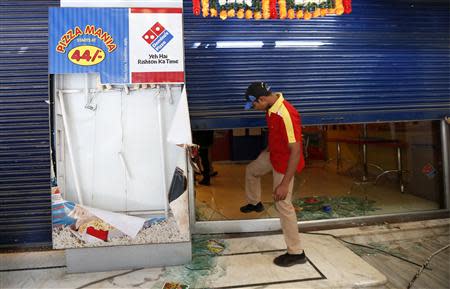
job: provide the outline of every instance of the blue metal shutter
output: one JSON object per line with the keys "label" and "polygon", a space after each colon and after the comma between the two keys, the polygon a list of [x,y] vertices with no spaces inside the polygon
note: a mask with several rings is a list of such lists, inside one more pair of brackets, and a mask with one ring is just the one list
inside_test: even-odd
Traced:
{"label": "blue metal shutter", "polygon": [[48,92],[47,53],[48,29],[47,24],[48,6],[59,6],[59,1],[18,1],[2,0],[0,6],[0,153],[0,247],[16,247],[34,245],[48,245],[51,241],[50,163],[49,134],[49,105],[45,102],[49,99]]}
{"label": "blue metal shutter", "polygon": [[[265,126],[263,115],[259,112],[243,110],[243,96],[248,83],[255,81],[267,81],[275,91],[282,91],[285,96],[302,114],[304,124],[310,125],[317,124],[439,119],[450,112],[449,64],[450,60],[449,1],[394,1],[390,0],[370,1],[353,1],[353,11],[351,15],[331,16],[309,20],[251,20],[207,18],[193,16],[191,0],[185,0],[185,21],[184,25],[187,89],[191,119],[193,129]],[[252,41],[264,44],[259,48],[218,48],[224,40],[230,45],[245,45]]]}

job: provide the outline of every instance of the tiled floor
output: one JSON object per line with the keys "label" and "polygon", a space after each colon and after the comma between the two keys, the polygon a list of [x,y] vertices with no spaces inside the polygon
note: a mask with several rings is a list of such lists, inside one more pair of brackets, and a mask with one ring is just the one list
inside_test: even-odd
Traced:
{"label": "tiled floor", "polygon": [[[367,215],[397,213],[439,209],[439,204],[407,193],[400,193],[396,180],[392,178],[384,178],[376,185],[372,182],[365,184],[359,184],[358,179],[361,173],[358,168],[348,167],[341,172],[337,173],[335,163],[327,163],[318,161],[307,166],[301,174],[296,176],[294,186],[294,197],[301,198],[317,196],[339,197],[340,196],[357,197],[375,201],[374,205],[378,210],[367,212]],[[196,210],[197,220],[231,220],[264,218],[277,217],[273,204],[272,195],[272,174],[265,175],[262,179],[262,201],[266,208],[264,212],[244,214],[239,211],[239,207],[245,204],[245,187],[244,183],[245,171],[245,164],[215,162],[214,167],[219,174],[211,180],[211,186],[196,185]]]}
{"label": "tiled floor", "polygon": [[[368,245],[416,262],[417,266],[399,259],[394,256],[354,245],[348,246],[329,236],[317,235],[313,232],[301,235],[308,259],[308,263],[287,268],[280,268],[273,265],[272,260],[274,256],[284,253],[285,246],[282,235],[268,235],[260,234],[251,237],[219,235],[193,237],[200,240],[201,250],[194,246],[192,262],[184,266],[164,267],[106,272],[71,274],[66,273],[64,251],[59,250],[38,252],[4,253],[0,254],[0,289],[23,288],[39,289],[44,288],[150,288],[157,289],[162,288],[166,282],[182,283],[194,288],[310,288],[333,288],[337,289],[360,288],[396,289],[406,287],[421,265],[433,252],[449,243],[449,219],[389,224],[322,231],[317,233],[324,234],[331,234],[351,242]],[[424,270],[412,288],[446,289],[450,278],[449,248],[433,258],[430,264],[430,270]],[[208,250],[206,245],[211,239],[224,245],[225,249],[217,254],[205,254]]]}
{"label": "tiled floor", "polygon": [[[282,235],[269,235],[265,236],[227,239],[221,240],[227,247],[222,254],[215,256],[202,256],[194,257],[193,263],[186,266],[155,268],[121,271],[77,274],[67,274],[65,266],[61,266],[62,255],[60,251],[32,253],[4,254],[0,256],[5,263],[0,271],[1,288],[78,288],[163,288],[165,282],[174,282],[188,285],[192,288],[261,288],[321,288],[351,288],[381,286],[387,282],[385,276],[368,264],[338,241],[329,236],[301,235],[308,258],[307,263],[297,265],[287,268],[281,268],[272,263],[273,258],[284,253],[285,243]],[[31,257],[28,262],[24,257]],[[53,260],[54,264],[47,262]],[[204,262],[201,258],[208,259]]]}

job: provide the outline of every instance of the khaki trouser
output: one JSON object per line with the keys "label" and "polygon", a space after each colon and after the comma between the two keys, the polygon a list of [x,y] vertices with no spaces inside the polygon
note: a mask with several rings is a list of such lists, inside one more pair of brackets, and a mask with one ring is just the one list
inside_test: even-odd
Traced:
{"label": "khaki trouser", "polygon": [[[260,177],[272,171],[273,175],[273,191],[280,184],[284,176],[284,175],[275,171],[271,165],[269,152],[264,151],[253,161],[246,167],[246,181],[245,185],[247,202],[254,205],[261,201],[261,190]],[[301,245],[297,222],[297,218],[296,213],[291,201],[292,199],[292,194],[294,179],[292,179],[289,185],[289,192],[285,199],[280,201],[275,201],[275,206],[279,214],[281,225],[287,248],[288,253],[293,254],[301,254],[303,250]]]}

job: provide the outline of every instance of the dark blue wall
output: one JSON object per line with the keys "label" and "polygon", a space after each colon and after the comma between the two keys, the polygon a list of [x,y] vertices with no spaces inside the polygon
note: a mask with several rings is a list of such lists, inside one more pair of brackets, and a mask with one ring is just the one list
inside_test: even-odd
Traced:
{"label": "dark blue wall", "polygon": [[47,62],[48,42],[47,12],[48,6],[59,5],[59,1],[18,1],[2,0],[0,4],[0,186],[0,247],[39,245],[49,245],[51,241],[50,180],[49,115],[48,75]]}
{"label": "dark blue wall", "polygon": [[[292,102],[303,116],[303,123],[309,125],[317,124],[438,119],[450,112],[449,65],[450,61],[449,46],[450,40],[449,1],[402,1],[396,0],[364,1],[353,1],[353,11],[351,15],[329,16],[308,21],[300,20],[251,20],[206,18],[193,16],[190,0],[185,2],[185,41],[187,89],[193,129],[264,126],[264,118],[260,112],[246,112],[242,109],[244,90],[251,81],[267,81],[274,90],[284,92],[286,98]],[[261,41],[264,45],[259,48],[218,48],[217,41]],[[278,41],[293,41],[291,47],[277,47]]]}

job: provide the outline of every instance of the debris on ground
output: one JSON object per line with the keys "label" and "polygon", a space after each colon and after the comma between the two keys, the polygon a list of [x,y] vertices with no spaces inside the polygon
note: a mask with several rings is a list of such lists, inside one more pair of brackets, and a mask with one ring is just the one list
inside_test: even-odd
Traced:
{"label": "debris on ground", "polygon": [[339,196],[335,197],[319,196],[308,197],[300,198],[293,201],[294,207],[297,213],[298,219],[303,221],[310,220],[327,219],[348,217],[362,216],[379,209],[375,207],[375,201],[366,198],[349,196]]}
{"label": "debris on ground", "polygon": [[[220,276],[225,273],[225,269],[217,265],[217,256],[221,255],[227,246],[224,240],[217,239],[207,235],[202,236],[193,236],[192,241],[192,261],[184,266],[168,267],[167,270],[161,280],[165,280],[165,282],[171,282],[177,284],[183,284],[187,285],[191,288],[205,288],[207,277],[213,274]],[[153,288],[163,288],[161,283],[157,283]]]}

